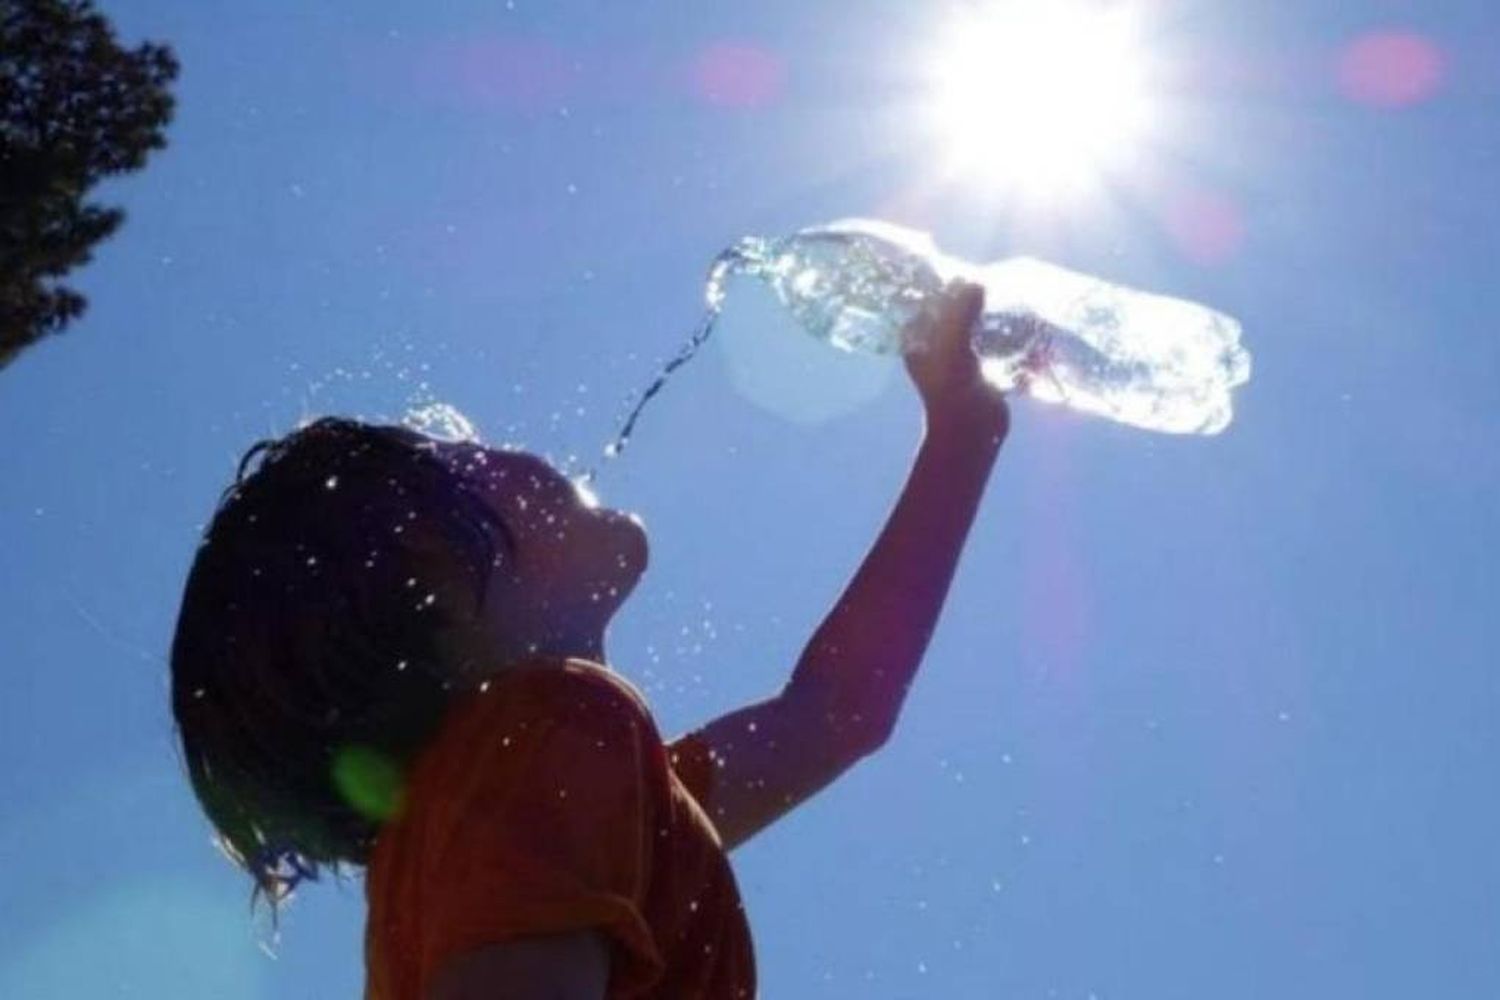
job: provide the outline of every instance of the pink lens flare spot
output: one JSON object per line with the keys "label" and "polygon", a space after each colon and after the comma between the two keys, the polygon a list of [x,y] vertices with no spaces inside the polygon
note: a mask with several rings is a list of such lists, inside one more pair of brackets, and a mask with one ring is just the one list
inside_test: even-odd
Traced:
{"label": "pink lens flare spot", "polygon": [[1220,264],[1232,258],[1243,246],[1246,234],[1243,213],[1237,204],[1227,196],[1211,192],[1197,191],[1178,195],[1168,204],[1163,224],[1171,239],[1187,259],[1202,265]]}
{"label": "pink lens flare spot", "polygon": [[1378,31],[1364,34],[1347,45],[1340,54],[1337,69],[1338,84],[1342,93],[1355,102],[1381,108],[1392,109],[1411,107],[1433,98],[1441,88],[1446,66],[1445,54],[1435,42],[1415,33],[1396,31]]}
{"label": "pink lens flare spot", "polygon": [[727,108],[750,109],[763,107],[775,101],[783,91],[785,83],[785,66],[782,59],[764,47],[749,43],[733,42],[718,42],[706,46],[694,58],[691,68],[692,89],[697,98],[709,104]]}

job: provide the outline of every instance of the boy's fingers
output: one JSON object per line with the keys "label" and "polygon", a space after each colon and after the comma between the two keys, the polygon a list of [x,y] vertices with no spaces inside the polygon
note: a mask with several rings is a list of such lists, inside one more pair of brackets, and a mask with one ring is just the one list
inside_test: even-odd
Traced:
{"label": "boy's fingers", "polygon": [[914,345],[912,354],[925,354],[931,351],[944,356],[951,356],[961,342],[966,344],[983,308],[984,294],[982,286],[957,279],[937,299],[935,314]]}
{"label": "boy's fingers", "polygon": [[950,330],[967,333],[978,319],[983,307],[984,293],[982,286],[969,282],[958,282],[950,294],[945,316],[946,324]]}

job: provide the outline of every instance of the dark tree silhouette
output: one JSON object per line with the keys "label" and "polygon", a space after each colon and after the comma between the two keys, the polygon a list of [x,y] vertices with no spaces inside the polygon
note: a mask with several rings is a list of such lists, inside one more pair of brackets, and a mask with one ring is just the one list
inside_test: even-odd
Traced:
{"label": "dark tree silhouette", "polygon": [[179,68],[169,47],[147,43],[131,51],[117,45],[110,23],[86,0],[0,0],[0,369],[28,345],[62,328],[85,311],[86,299],[60,282],[66,273],[90,260],[92,248],[121,226],[123,211],[83,201],[89,189],[103,177],[140,169],[150,151],[165,146],[163,131],[175,107],[169,88]]}

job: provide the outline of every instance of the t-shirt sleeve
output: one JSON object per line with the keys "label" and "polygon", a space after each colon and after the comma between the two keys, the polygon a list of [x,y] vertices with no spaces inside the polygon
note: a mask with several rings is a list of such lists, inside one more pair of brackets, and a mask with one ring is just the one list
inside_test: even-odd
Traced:
{"label": "t-shirt sleeve", "polygon": [[432,916],[424,935],[429,970],[454,955],[519,936],[597,929],[611,941],[611,995],[633,996],[661,975],[662,959],[642,911],[650,875],[654,832],[663,820],[665,771],[660,741],[640,704],[605,680],[559,672],[529,680],[504,693],[511,707],[494,717],[468,765],[473,777],[454,795],[447,823],[437,833],[425,888]]}
{"label": "t-shirt sleeve", "polygon": [[710,745],[699,731],[693,731],[682,736],[667,745],[668,760],[673,771],[706,814],[710,811],[716,765]]}

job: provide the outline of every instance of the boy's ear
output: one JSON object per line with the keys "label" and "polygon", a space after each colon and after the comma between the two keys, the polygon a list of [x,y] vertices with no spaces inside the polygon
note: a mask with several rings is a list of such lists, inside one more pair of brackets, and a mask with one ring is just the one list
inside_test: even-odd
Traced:
{"label": "boy's ear", "polygon": [[467,564],[457,546],[432,522],[419,518],[404,525],[399,544],[406,553],[413,567],[413,582],[404,589],[414,611],[439,607],[456,623],[477,617],[480,611],[479,598],[490,568]]}

